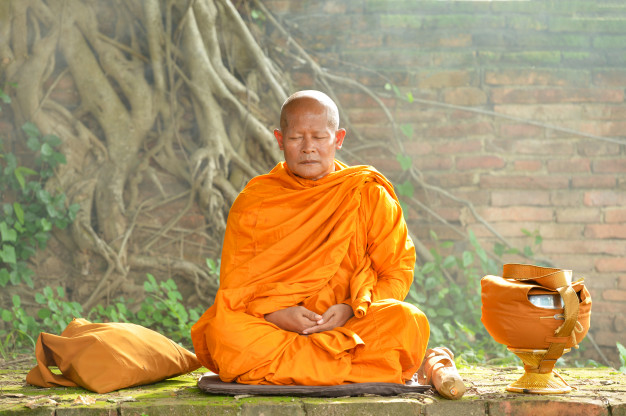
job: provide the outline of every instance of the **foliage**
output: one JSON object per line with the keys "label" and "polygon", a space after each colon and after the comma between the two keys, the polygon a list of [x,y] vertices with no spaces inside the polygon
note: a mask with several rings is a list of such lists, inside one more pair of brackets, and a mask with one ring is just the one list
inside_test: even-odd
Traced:
{"label": "foliage", "polygon": [[620,365],[619,371],[625,374],[626,374],[626,349],[623,345],[618,342],[616,344],[619,353]]}
{"label": "foliage", "polygon": [[42,135],[34,124],[27,122],[21,127],[27,137],[26,146],[36,154],[34,161],[37,171],[18,164],[16,154],[5,152],[0,141],[0,194],[7,195],[14,202],[3,202],[2,207],[2,218],[0,222],[0,234],[2,241],[0,248],[0,286],[4,287],[10,282],[13,286],[23,282],[32,288],[34,284],[32,279],[33,271],[28,268],[27,261],[37,250],[44,249],[54,227],[64,229],[73,221],[79,208],[77,203],[67,207],[65,193],[52,193],[44,188],[45,182],[54,175],[54,170],[58,165],[66,163],[64,155],[56,150],[62,142],[56,135]]}
{"label": "foliage", "polygon": [[0,355],[5,358],[12,354],[30,351],[34,348],[38,334],[44,332],[59,334],[74,317],[84,317],[93,322],[132,322],[152,329],[183,345],[191,346],[190,331],[191,327],[199,318],[204,309],[198,308],[187,309],[182,302],[182,297],[173,279],[158,283],[153,276],[148,274],[143,286],[147,296],[139,305],[136,314],[128,306],[134,302],[120,298],[108,306],[98,305],[85,315],[79,303],[66,300],[66,294],[62,287],[53,288],[45,287],[42,292],[35,295],[36,302],[41,306],[37,313],[37,319],[26,312],[18,295],[13,295],[13,305],[11,309],[0,309],[0,317],[11,327],[0,331]]}
{"label": "foliage", "polygon": [[500,264],[488,255],[478,242],[474,234],[470,230],[469,239],[472,249],[463,251],[457,256],[451,254],[444,257],[441,251],[453,248],[454,242],[441,242],[435,233],[431,231],[431,236],[436,245],[431,251],[433,259],[416,268],[412,285],[407,300],[420,308],[429,319],[431,332],[430,346],[446,345],[455,353],[458,364],[484,363],[489,364],[519,364],[514,355],[507,351],[505,346],[497,343],[486,331],[481,321],[481,307],[480,280],[482,276],[489,274],[499,274]]}

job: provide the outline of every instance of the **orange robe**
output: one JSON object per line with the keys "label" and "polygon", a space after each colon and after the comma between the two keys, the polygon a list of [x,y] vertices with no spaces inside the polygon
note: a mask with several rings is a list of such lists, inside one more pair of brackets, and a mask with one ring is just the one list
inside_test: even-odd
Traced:
{"label": "orange robe", "polygon": [[[191,333],[196,355],[202,364],[219,375],[222,380],[251,384],[333,385],[354,382],[384,382],[403,383],[411,378],[421,364],[429,337],[429,324],[423,313],[413,305],[403,302],[412,282],[416,254],[391,183],[373,168],[366,166],[347,166],[335,160],[336,171],[316,181],[299,178],[291,173],[283,161],[268,174],[253,178],[237,198],[230,210],[222,253],[219,289],[214,303],[192,328]],[[344,326],[320,333],[305,335],[283,330],[263,318],[265,314],[299,304],[319,314],[337,303],[350,304],[355,314]]]}

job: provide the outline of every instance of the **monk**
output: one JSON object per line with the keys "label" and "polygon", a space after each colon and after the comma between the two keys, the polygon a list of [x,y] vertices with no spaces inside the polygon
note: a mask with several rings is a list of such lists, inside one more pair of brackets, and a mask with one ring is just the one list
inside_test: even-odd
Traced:
{"label": "monk", "polygon": [[196,355],[203,365],[219,375],[222,381],[250,384],[303,385],[332,385],[361,382],[386,382],[403,384],[412,378],[422,362],[429,337],[429,324],[424,314],[416,307],[403,301],[412,283],[415,260],[415,251],[392,184],[371,166],[348,166],[335,159],[335,154],[342,146],[347,132],[339,126],[337,106],[328,96],[318,91],[300,91],[289,97],[281,108],[280,128],[273,132],[285,159],[267,174],[252,178],[230,209],[222,254],[219,289],[214,303],[193,327],[191,333]]}

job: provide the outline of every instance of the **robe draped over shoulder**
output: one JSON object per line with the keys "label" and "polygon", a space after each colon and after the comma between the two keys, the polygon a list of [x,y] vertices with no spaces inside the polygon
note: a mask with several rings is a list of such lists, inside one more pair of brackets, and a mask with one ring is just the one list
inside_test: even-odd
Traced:
{"label": "robe draped over shoulder", "polygon": [[[415,252],[393,187],[385,177],[370,166],[347,166],[335,160],[335,171],[315,182],[292,175],[284,161],[278,164],[270,173],[253,178],[239,195],[230,209],[222,252],[219,289],[214,303],[192,328],[192,338],[197,358],[223,380],[252,384],[297,384],[326,385],[365,381],[385,381],[401,383],[410,378],[420,365],[428,340],[428,321],[418,308],[403,302],[412,282]],[[299,304],[319,314],[337,303],[345,303],[351,306],[355,315],[344,326],[320,333],[303,335],[283,330],[263,318],[266,314]]]}

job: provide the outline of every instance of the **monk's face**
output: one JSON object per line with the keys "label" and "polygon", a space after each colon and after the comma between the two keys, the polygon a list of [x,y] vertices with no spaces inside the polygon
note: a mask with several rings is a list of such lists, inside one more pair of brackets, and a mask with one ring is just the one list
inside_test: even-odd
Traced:
{"label": "monk's face", "polygon": [[280,130],[276,129],[274,133],[280,149],[283,151],[285,160],[288,167],[294,174],[305,179],[316,180],[321,179],[335,170],[334,160],[336,150],[341,148],[346,133],[345,129],[338,129],[334,126],[330,126],[327,113],[327,107],[317,101],[310,99],[301,99],[290,103],[288,108],[284,109],[286,122]]}

